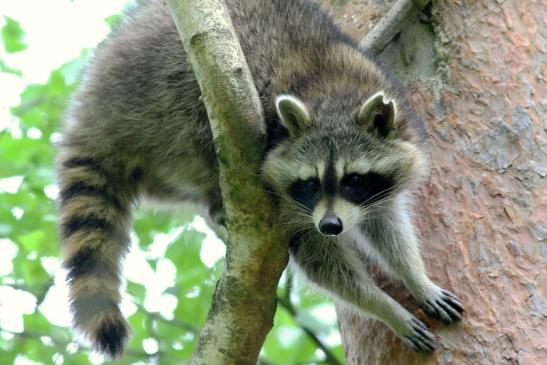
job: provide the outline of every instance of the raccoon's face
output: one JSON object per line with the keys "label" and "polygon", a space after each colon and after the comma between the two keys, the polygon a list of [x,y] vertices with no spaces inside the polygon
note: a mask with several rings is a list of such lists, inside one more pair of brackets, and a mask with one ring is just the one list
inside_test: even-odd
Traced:
{"label": "raccoon's face", "polygon": [[340,123],[339,127],[322,130],[310,127],[311,121],[306,106],[295,97],[283,95],[276,98],[277,111],[282,123],[288,129],[289,136],[267,155],[263,167],[263,173],[266,181],[281,198],[282,215],[288,230],[293,232],[307,230],[313,225],[317,231],[326,236],[336,236],[346,232],[365,220],[375,207],[388,207],[393,197],[416,181],[425,171],[424,159],[417,146],[397,138],[395,123],[397,118],[395,103],[386,99],[381,92],[370,97],[361,107],[354,123]]}

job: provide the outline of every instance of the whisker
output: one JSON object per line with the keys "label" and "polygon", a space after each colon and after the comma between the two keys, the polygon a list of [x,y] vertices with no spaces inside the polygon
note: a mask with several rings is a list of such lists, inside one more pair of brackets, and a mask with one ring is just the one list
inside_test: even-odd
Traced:
{"label": "whisker", "polygon": [[359,205],[366,205],[371,201],[380,195],[385,194],[399,187],[398,185],[393,185],[392,187],[385,189],[375,194],[370,197],[364,202]]}
{"label": "whisker", "polygon": [[374,202],[367,204],[362,204],[358,206],[362,209],[365,209],[392,202],[393,200],[394,202],[394,197],[388,196],[385,197],[380,199]]}
{"label": "whisker", "polygon": [[295,205],[301,208],[305,211],[309,213],[313,213],[311,209],[305,205],[297,201],[279,193],[275,192],[273,194],[281,198],[280,204],[281,203],[287,205],[284,207],[289,207],[289,209],[291,205]]}
{"label": "whisker", "polygon": [[390,208],[390,203],[394,202],[392,198],[387,198],[376,202],[367,206],[360,206],[359,208],[361,212],[365,212],[373,210],[379,208]]}

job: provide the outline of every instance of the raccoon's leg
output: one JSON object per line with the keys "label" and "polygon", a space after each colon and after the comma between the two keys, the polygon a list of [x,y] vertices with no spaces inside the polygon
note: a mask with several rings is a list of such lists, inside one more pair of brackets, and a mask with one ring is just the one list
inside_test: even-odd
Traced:
{"label": "raccoon's leg", "polygon": [[291,245],[290,251],[294,262],[310,281],[331,293],[338,299],[362,311],[372,315],[380,320],[390,327],[401,340],[415,351],[426,352],[433,351],[435,344],[434,336],[422,322],[404,308],[396,301],[376,286],[371,277],[363,270],[360,262],[355,257],[357,256],[347,252],[332,239],[318,238],[316,239],[302,239]]}
{"label": "raccoon's leg", "polygon": [[95,349],[112,357],[116,357],[122,353],[129,334],[129,327],[119,308],[121,297],[119,290],[120,280],[120,261],[128,249],[130,241],[128,234],[130,219],[130,204],[133,197],[131,183],[124,181],[123,190],[118,188],[121,177],[115,173],[107,171],[97,159],[68,153],[61,157],[58,169],[60,192],[59,213],[63,255],[63,265],[68,272],[67,279],[75,327],[90,339]]}
{"label": "raccoon's leg", "polygon": [[366,222],[362,227],[374,252],[381,262],[392,274],[401,279],[409,290],[428,314],[448,324],[461,320],[463,312],[463,306],[457,297],[447,290],[441,288],[435,284],[427,277],[426,270],[419,252],[418,241],[408,215],[403,196],[395,204],[395,208],[389,210],[381,208],[372,212]]}

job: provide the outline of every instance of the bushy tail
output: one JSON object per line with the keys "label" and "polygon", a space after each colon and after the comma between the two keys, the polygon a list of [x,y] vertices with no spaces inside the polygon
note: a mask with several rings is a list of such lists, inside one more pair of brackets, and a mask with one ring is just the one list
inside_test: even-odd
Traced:
{"label": "bushy tail", "polygon": [[[114,358],[120,355],[124,350],[130,331],[127,321],[123,317],[119,308],[121,297],[119,289],[120,283],[120,265],[124,255],[128,251],[131,195],[129,184],[120,183],[121,177],[108,172],[96,159],[85,157],[77,157],[73,155],[60,161],[58,171],[60,189],[59,216],[63,253],[63,266],[68,270],[67,279],[75,327],[82,332],[91,342],[95,350]],[[125,185],[125,190],[119,189]]]}

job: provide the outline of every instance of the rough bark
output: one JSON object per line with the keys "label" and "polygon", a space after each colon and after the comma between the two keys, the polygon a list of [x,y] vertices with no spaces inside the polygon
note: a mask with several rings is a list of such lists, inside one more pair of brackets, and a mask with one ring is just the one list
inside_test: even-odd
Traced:
{"label": "rough bark", "polygon": [[[545,112],[546,30],[547,8],[539,1],[499,1],[443,0],[433,3],[429,24],[420,13],[411,14],[402,26],[404,32],[379,55],[389,68],[405,81],[415,107],[426,120],[430,136],[431,170],[429,181],[418,191],[415,219],[422,235],[422,253],[432,279],[458,295],[464,302],[467,311],[462,325],[448,327],[429,321],[439,338],[440,345],[432,356],[418,355],[406,350],[384,326],[375,321],[340,312],[339,319],[348,364],[547,364],[547,272],[545,263],[547,259],[547,153]],[[355,35],[368,29],[367,19],[380,17],[386,10],[386,5],[374,0],[362,2],[330,1],[334,13],[344,19],[341,25]],[[401,286],[378,276],[378,280],[391,293],[422,318],[426,318]],[[362,14],[363,18],[342,16],[345,14]]]}
{"label": "rough bark", "polygon": [[220,179],[228,230],[226,261],[224,271],[217,285],[211,308],[191,360],[191,364],[256,364],[259,352],[266,336],[272,327],[276,304],[276,288],[282,272],[287,262],[287,248],[281,235],[276,229],[276,217],[271,214],[273,205],[260,186],[258,168],[262,154],[263,138],[261,105],[227,10],[224,1],[168,0],[169,6],[200,86],[213,133],[220,171]]}

